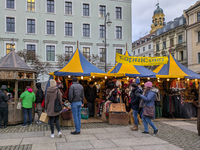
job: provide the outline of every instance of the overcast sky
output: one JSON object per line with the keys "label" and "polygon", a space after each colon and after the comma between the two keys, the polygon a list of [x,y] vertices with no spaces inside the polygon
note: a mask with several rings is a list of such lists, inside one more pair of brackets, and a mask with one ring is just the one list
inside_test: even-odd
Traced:
{"label": "overcast sky", "polygon": [[[154,6],[157,4],[158,0],[132,0],[132,41],[135,41],[142,37],[146,35],[150,32],[151,28],[153,13],[156,8],[158,7]],[[193,5],[198,1],[196,0],[159,0],[159,6],[163,9],[165,16],[165,21],[166,23],[173,20],[177,17],[179,17],[183,14],[183,10],[187,9],[192,5]]]}

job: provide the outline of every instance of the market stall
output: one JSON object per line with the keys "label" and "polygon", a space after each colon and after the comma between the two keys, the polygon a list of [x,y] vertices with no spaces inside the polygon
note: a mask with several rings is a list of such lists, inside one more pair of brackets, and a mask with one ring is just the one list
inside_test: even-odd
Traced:
{"label": "market stall", "polygon": [[158,88],[160,92],[159,97],[160,102],[156,103],[156,117],[160,117],[179,118],[187,118],[196,117],[197,113],[197,107],[196,109],[198,98],[198,85],[200,77],[200,75],[192,71],[180,64],[177,60],[173,58],[171,54],[170,53],[168,64],[158,66],[154,71],[156,74],[157,80],[154,81],[154,85]]}
{"label": "market stall", "polygon": [[[19,99],[20,94],[25,90],[26,86],[31,86],[32,89],[34,89],[35,75],[36,72],[29,67],[14,51],[12,51],[9,53],[1,59],[0,60],[0,88],[2,84],[3,85],[6,85],[8,93],[10,93],[10,99],[8,103],[8,125],[12,125],[16,124],[23,123],[23,115],[22,110],[18,109],[17,110],[17,106]],[[34,116],[34,106],[32,112],[33,116]]]}

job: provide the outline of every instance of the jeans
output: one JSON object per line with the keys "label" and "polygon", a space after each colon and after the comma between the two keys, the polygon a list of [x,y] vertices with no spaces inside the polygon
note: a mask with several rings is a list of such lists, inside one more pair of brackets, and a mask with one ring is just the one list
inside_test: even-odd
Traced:
{"label": "jeans", "polygon": [[94,103],[88,102],[87,101],[87,106],[89,111],[89,115],[92,115],[93,117],[94,113]]}
{"label": "jeans", "polygon": [[60,129],[59,120],[59,115],[55,116],[56,117],[53,116],[49,116],[50,120],[51,134],[54,134],[54,120],[55,118],[56,126],[56,127],[59,133]]}
{"label": "jeans", "polygon": [[76,132],[80,132],[81,126],[81,111],[82,101],[77,101],[79,102],[72,102],[71,105],[72,112],[75,125],[75,130]]}
{"label": "jeans", "polygon": [[151,120],[151,118],[143,116],[142,117],[144,127],[144,131],[148,132],[148,124],[154,129],[152,130],[157,130],[156,126],[154,124]]}
{"label": "jeans", "polygon": [[27,125],[27,112],[28,114],[29,120],[29,124],[32,124],[32,108],[28,109],[30,108],[26,108],[22,107],[23,115],[24,120],[23,123],[25,125]]}
{"label": "jeans", "polygon": [[2,119],[4,122],[4,126],[7,126],[8,118],[8,107],[0,107],[0,127],[2,123]]}
{"label": "jeans", "polygon": [[38,116],[38,120],[39,120],[42,113],[42,110],[41,103],[36,103],[36,105]]}
{"label": "jeans", "polygon": [[138,125],[138,117],[137,119],[138,110],[133,110],[133,114],[134,120],[135,125]]}

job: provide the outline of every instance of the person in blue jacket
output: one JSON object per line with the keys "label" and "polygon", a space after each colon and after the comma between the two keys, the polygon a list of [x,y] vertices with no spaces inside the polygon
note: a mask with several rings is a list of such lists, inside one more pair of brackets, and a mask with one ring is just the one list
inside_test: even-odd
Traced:
{"label": "person in blue jacket", "polygon": [[132,89],[130,96],[131,96],[131,107],[133,110],[134,124],[136,124],[132,127],[129,128],[134,131],[138,131],[138,120],[137,116],[139,108],[140,100],[141,98],[137,96],[136,97],[136,93],[138,93],[142,94],[144,92],[140,89],[139,89],[138,85],[136,83],[132,83],[131,85]]}
{"label": "person in blue jacket", "polygon": [[[144,91],[143,96],[141,93],[137,93],[135,94],[144,100],[144,105],[147,106],[154,106],[154,102],[156,98],[156,94],[153,90],[152,92],[152,82],[149,81],[145,83],[144,86]],[[157,135],[158,134],[158,130],[154,124],[151,120],[153,118],[147,117],[142,115],[142,117],[144,128],[144,132],[141,133],[148,134],[149,134],[148,128],[148,124],[152,127],[154,131],[154,135]]]}

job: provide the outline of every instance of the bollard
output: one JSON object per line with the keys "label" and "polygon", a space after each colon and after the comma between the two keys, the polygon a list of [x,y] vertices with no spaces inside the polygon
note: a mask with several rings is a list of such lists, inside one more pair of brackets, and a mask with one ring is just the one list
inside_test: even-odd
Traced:
{"label": "bollard", "polygon": [[198,109],[197,120],[197,124],[198,136],[200,136],[200,83],[199,85],[199,92],[198,103],[197,107]]}

